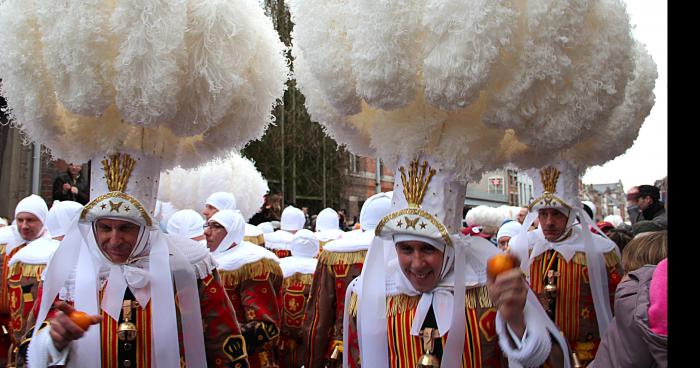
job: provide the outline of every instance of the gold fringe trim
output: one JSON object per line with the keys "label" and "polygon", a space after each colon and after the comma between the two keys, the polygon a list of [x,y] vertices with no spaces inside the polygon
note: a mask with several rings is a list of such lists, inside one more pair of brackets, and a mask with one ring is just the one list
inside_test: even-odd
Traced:
{"label": "gold fringe trim", "polygon": [[244,241],[248,241],[249,242],[260,246],[264,246],[265,244],[264,237],[261,233],[260,235],[254,236],[244,236]]}
{"label": "gold fringe trim", "polygon": [[[607,267],[612,267],[620,263],[620,260],[616,252],[614,250],[604,254],[604,257]],[[583,252],[576,252],[572,259],[574,263],[585,266],[587,265],[586,254]]]}
{"label": "gold fringe trim", "polygon": [[219,271],[223,285],[227,288],[232,288],[237,287],[240,282],[250,280],[254,278],[259,277],[267,273],[277,275],[281,278],[283,277],[282,271],[278,263],[269,259],[262,259],[255,262],[247,264],[234,271],[227,271],[219,269]]}
{"label": "gold fringe trim", "polygon": [[351,316],[353,317],[357,317],[358,298],[356,293],[355,292],[351,292],[351,297],[349,303],[348,310]]}
{"label": "gold fringe trim", "polygon": [[322,252],[319,258],[319,262],[325,265],[331,266],[336,265],[343,264],[348,265],[360,263],[364,263],[364,260],[368,250],[358,250],[360,251],[348,252],[330,252],[328,251]]}
{"label": "gold fringe trim", "polygon": [[[400,313],[403,313],[416,307],[420,299],[420,296],[411,296],[401,294],[387,297],[386,306],[387,310],[386,312],[388,317],[393,317]],[[473,288],[466,291],[465,300],[465,308],[473,309],[477,308],[477,303],[482,308],[492,308],[493,306],[486,286]],[[349,314],[353,317],[357,317],[358,301],[357,293],[352,292],[350,299],[348,308]]]}
{"label": "gold fringe trim", "polygon": [[481,287],[479,287],[466,290],[465,297],[465,307],[471,309],[477,308],[477,300],[481,308],[489,308],[493,307],[486,285]]}
{"label": "gold fringe trim", "polygon": [[0,253],[5,253],[6,248],[7,244],[8,243],[0,243]]}
{"label": "gold fringe trim", "polygon": [[386,309],[387,317],[395,316],[400,313],[403,313],[416,307],[420,300],[420,296],[410,296],[403,294],[388,296],[386,299]]}
{"label": "gold fringe trim", "polygon": [[283,289],[285,289],[289,287],[293,284],[301,282],[304,285],[310,285],[313,279],[313,274],[305,274],[299,273],[297,272],[283,280],[283,286],[282,284]]}
{"label": "gold fringe trim", "polygon": [[18,272],[18,268],[22,267],[21,268],[21,277],[33,277],[39,279],[46,266],[45,264],[39,264],[35,265],[31,264],[25,264],[21,262],[17,262],[10,267],[8,271],[8,278],[14,275]]}

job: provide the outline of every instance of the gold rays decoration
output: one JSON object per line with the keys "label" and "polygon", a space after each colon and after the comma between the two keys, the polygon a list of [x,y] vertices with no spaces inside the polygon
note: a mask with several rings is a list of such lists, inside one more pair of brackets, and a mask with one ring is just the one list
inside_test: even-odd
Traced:
{"label": "gold rays decoration", "polygon": [[[427,161],[424,161],[419,170],[419,163],[417,159],[411,161],[407,179],[404,166],[398,168],[401,173],[401,178],[403,186],[403,192],[410,208],[418,208],[422,202],[429,182],[436,172],[436,170],[429,167]],[[428,173],[426,178],[426,169]]]}
{"label": "gold rays decoration", "polygon": [[102,160],[103,167],[109,191],[115,191],[124,192],[126,189],[128,181],[136,161],[127,154],[116,153],[116,154],[110,156],[109,159]]}

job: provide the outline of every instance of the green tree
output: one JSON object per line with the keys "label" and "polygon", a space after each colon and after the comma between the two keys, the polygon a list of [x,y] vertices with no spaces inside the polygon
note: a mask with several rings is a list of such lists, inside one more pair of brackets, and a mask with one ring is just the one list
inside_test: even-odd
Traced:
{"label": "green tree", "polygon": [[[345,179],[347,155],[346,150],[326,135],[321,125],[312,121],[305,107],[303,94],[297,90],[294,79],[287,82],[287,89],[282,100],[274,110],[275,124],[270,126],[261,140],[252,142],[242,151],[244,155],[256,162],[256,165],[268,182],[272,193],[281,192],[285,204],[293,203],[299,206],[308,206],[313,214],[325,207],[341,208],[344,202],[342,195]],[[266,12],[271,18],[281,40],[289,47],[291,43],[291,32],[293,25],[288,11],[283,1],[273,0],[265,0],[263,4]],[[291,53],[287,52],[290,65],[292,65]]]}

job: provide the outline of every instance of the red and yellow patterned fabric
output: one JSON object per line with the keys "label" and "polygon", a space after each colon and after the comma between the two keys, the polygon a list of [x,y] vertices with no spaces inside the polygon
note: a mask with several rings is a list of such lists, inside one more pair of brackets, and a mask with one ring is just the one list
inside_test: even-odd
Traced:
{"label": "red and yellow patterned fabric", "polygon": [[263,368],[270,367],[278,367],[276,353],[276,346],[279,340],[281,323],[280,307],[278,303],[282,285],[282,271],[278,263],[269,259],[262,259],[243,266],[236,270],[231,271],[219,270],[227,294],[235,310],[248,351],[250,366]]}
{"label": "red and yellow patterned fabric", "polygon": [[280,301],[282,316],[282,331],[280,341],[278,348],[279,363],[281,368],[297,368],[303,366],[304,352],[302,349],[302,325],[305,317],[306,301],[309,297],[313,275],[307,274],[296,273],[284,279]]}
{"label": "red and yellow patterned fabric", "polygon": [[6,255],[6,244],[0,244],[0,252],[1,276],[2,278],[0,282],[0,366],[5,366],[8,362],[8,352],[12,343],[11,326],[10,296],[9,277],[9,272],[8,261],[20,250],[27,244],[23,244],[13,249],[10,254]]}
{"label": "red and yellow patterned fabric", "polygon": [[[492,367],[507,367],[507,360],[499,348],[495,324],[496,310],[491,303],[486,287],[468,289],[465,298],[466,329],[464,354],[462,358],[462,367],[467,368]],[[419,358],[425,353],[420,337],[411,335],[410,331],[420,296],[395,295],[387,297],[387,334],[389,361],[390,366],[396,368],[416,368]],[[349,337],[349,346],[345,350],[345,354],[350,354],[348,358],[350,367],[361,367],[359,347],[357,340],[356,317],[357,313],[356,304],[356,295],[352,295],[350,310],[351,315]],[[443,348],[449,332],[439,339]]]}
{"label": "red and yellow patterned fabric", "polygon": [[9,268],[7,281],[9,289],[10,328],[13,346],[18,346],[26,330],[27,319],[33,308],[35,302],[38,297],[38,291],[41,280],[41,275],[46,266],[45,264],[27,264],[20,262],[16,262]]}
{"label": "red and yellow patterned fabric", "polygon": [[[198,280],[200,302],[208,367],[227,367],[244,368],[248,367],[247,354],[247,349],[232,306],[221,283],[218,273],[215,271],[203,279]],[[137,333],[135,346],[125,351],[124,342],[119,340],[117,336],[118,325],[123,321],[123,311],[118,322],[100,310],[103,319],[100,325],[100,330],[102,353],[102,368],[131,367],[152,367],[151,348],[151,325],[152,317],[151,302],[144,308],[134,300],[132,314],[130,319],[136,326]],[[28,322],[29,327],[22,342],[17,367],[24,367],[26,363],[24,359],[31,336],[41,296],[39,296]],[[56,310],[52,307],[47,317],[47,322],[54,317]],[[180,349],[182,354],[184,349],[182,343],[182,335],[180,335]],[[122,360],[125,355],[130,357],[128,363]],[[100,293],[102,299],[103,287]],[[127,296],[131,293],[127,290]]]}
{"label": "red and yellow patterned fabric", "polygon": [[[550,269],[560,274],[555,279],[555,284],[557,288],[554,311],[554,322],[563,333],[570,345],[571,350],[576,353],[578,360],[585,364],[593,359],[597,350],[600,340],[592,295],[588,275],[585,252],[576,252],[572,259],[568,262],[558,253],[552,249],[534,258],[531,267],[531,275],[530,282],[532,290],[538,297],[546,311],[548,307],[547,298],[543,290],[548,281],[546,276]],[[623,273],[619,258],[615,251],[604,254],[608,275],[608,288],[612,307],[614,300],[615,291]]]}
{"label": "red and yellow patterned fabric", "polygon": [[303,348],[306,353],[305,362],[305,367],[341,367],[342,359],[329,359],[339,341],[342,347],[343,333],[343,322],[345,293],[350,282],[360,275],[367,251],[361,250],[352,252],[338,252],[324,251],[320,256],[314,276],[308,301],[306,305],[305,318],[302,329]]}

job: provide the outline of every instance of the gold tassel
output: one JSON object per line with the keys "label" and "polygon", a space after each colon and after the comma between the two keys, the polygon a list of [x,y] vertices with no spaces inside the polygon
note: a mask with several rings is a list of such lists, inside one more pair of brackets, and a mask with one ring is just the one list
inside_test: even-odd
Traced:
{"label": "gold tassel", "polygon": [[283,280],[283,286],[282,284],[283,289],[287,289],[294,284],[300,283],[304,285],[310,285],[313,279],[313,274],[303,274],[297,272]]}
{"label": "gold tassel", "polygon": [[219,271],[223,285],[228,288],[236,288],[240,282],[253,279],[254,278],[259,277],[267,273],[277,275],[282,279],[282,271],[278,263],[269,259],[260,259],[262,260],[247,264],[233,271],[218,270]]}
{"label": "gold tassel", "polygon": [[359,250],[361,251],[347,252],[332,252],[326,251],[322,252],[319,258],[319,262],[325,265],[332,266],[341,264],[348,265],[360,263],[363,263],[367,252],[367,250]]}

